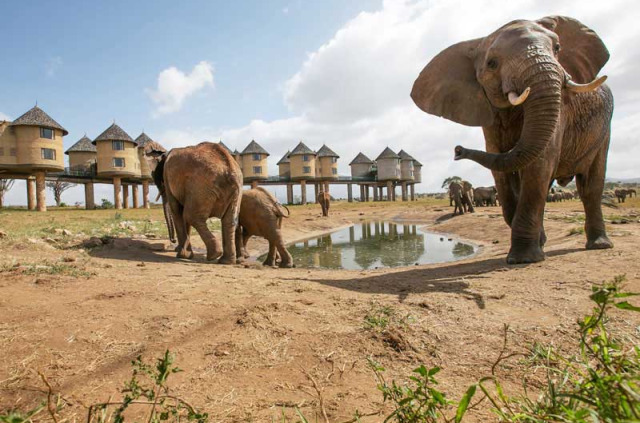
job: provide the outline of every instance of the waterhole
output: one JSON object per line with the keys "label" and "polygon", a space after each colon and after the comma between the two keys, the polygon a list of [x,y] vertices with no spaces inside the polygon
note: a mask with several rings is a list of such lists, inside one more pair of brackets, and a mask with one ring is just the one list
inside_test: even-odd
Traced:
{"label": "waterhole", "polygon": [[288,247],[297,267],[308,268],[342,269],[357,270],[406,266],[454,261],[471,256],[477,251],[477,247],[471,244],[459,241],[449,236],[421,230],[419,225],[387,222],[369,222],[354,225],[325,235],[298,242]]}

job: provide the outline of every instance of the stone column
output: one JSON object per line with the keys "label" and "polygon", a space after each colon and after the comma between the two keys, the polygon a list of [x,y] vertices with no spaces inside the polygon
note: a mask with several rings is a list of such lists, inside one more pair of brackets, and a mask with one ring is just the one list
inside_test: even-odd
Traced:
{"label": "stone column", "polygon": [[303,181],[300,181],[301,193],[301,202],[303,205],[307,204],[307,193],[306,189],[307,189],[305,180],[301,180]]}
{"label": "stone column", "polygon": [[415,194],[415,184],[411,184],[410,187],[410,197],[411,201],[416,201]]}
{"label": "stone column", "polygon": [[47,209],[46,202],[46,194],[45,171],[38,171],[35,173],[36,183],[36,192],[37,210],[44,213]]}
{"label": "stone column", "polygon": [[138,196],[139,192],[138,186],[137,184],[133,184],[132,186],[132,190],[133,208],[137,209],[138,207],[139,209],[139,200]]}
{"label": "stone column", "polygon": [[125,184],[122,184],[123,204],[122,204],[124,209],[128,209],[129,207],[129,185]]}
{"label": "stone column", "polygon": [[382,201],[383,199],[384,194],[383,189],[384,187],[383,186],[380,186],[376,188],[379,190],[379,200]]}
{"label": "stone column", "polygon": [[121,192],[121,178],[119,177],[114,177],[113,179],[114,191],[114,205],[115,209],[122,209]]}
{"label": "stone column", "polygon": [[143,206],[146,210],[150,208],[149,201],[149,181],[145,179],[142,183],[143,193]]}
{"label": "stone column", "polygon": [[253,180],[251,183],[251,187],[252,189],[257,187],[258,186],[258,182],[257,180]]}
{"label": "stone column", "polygon": [[93,182],[88,182],[84,184],[85,188],[85,209],[90,210],[91,210],[95,209],[94,192],[94,187]]}
{"label": "stone column", "polygon": [[407,184],[406,182],[402,182],[401,186],[402,196],[402,201],[408,201],[408,195]]}
{"label": "stone column", "polygon": [[393,194],[392,189],[393,191],[393,185],[392,181],[387,181],[387,201],[393,201]]}
{"label": "stone column", "polygon": [[350,184],[347,184],[348,197],[348,201],[349,203],[353,202],[353,195],[352,188],[352,184],[348,183]]}
{"label": "stone column", "polygon": [[365,198],[368,203],[370,200],[370,187],[369,185],[365,185]]}
{"label": "stone column", "polygon": [[379,192],[378,187],[374,185],[373,188],[373,199],[375,202],[379,201]]}
{"label": "stone column", "polygon": [[330,186],[329,182],[325,182],[324,185],[324,191],[328,193],[330,192]]}
{"label": "stone column", "polygon": [[396,186],[394,182],[392,185],[392,201],[397,201],[396,194]]}
{"label": "stone column", "polygon": [[31,177],[30,177],[26,180],[27,188],[27,189],[28,210],[35,210],[36,208],[36,182],[35,178]]}
{"label": "stone column", "polygon": [[287,184],[287,203],[289,204],[293,204],[293,185],[291,184]]}

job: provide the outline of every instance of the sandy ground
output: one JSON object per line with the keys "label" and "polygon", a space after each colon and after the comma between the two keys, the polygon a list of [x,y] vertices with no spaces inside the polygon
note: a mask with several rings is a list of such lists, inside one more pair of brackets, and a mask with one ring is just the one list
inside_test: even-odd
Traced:
{"label": "sandy ground", "polygon": [[[209,412],[211,422],[269,422],[285,414],[293,418],[296,405],[310,420],[320,421],[320,401],[308,375],[317,382],[330,422],[348,421],[356,413],[388,412],[366,359],[371,358],[386,367],[385,378],[403,381],[418,364],[442,367],[440,388],[456,399],[471,384],[489,373],[503,343],[503,325],[509,324],[508,351],[522,351],[536,340],[571,347],[577,318],[589,312],[591,286],[625,273],[627,290],[640,291],[639,208],[605,209],[605,214],[625,217],[628,223],[607,226],[616,248],[602,251],[585,251],[583,234],[568,235],[571,229],[580,228],[581,202],[575,201],[550,205],[545,223],[549,239],[544,262],[531,265],[506,266],[505,257],[509,244],[509,231],[497,208],[480,208],[477,213],[446,219],[451,208],[424,202],[385,204],[334,204],[330,218],[320,218],[320,207],[292,207],[292,217],[284,223],[287,240],[294,241],[363,220],[386,219],[419,221],[433,231],[456,234],[481,246],[478,256],[454,263],[362,271],[263,268],[257,264],[223,266],[205,262],[201,253],[194,261],[176,260],[167,240],[125,239],[94,249],[52,247],[45,242],[0,240],[0,374],[0,410],[33,405],[46,396],[46,389],[36,372],[41,371],[65,400],[62,416],[83,421],[88,404],[120,397],[119,390],[131,374],[131,360],[140,354],[150,360],[170,348],[184,372],[172,376],[172,392]],[[521,375],[517,358],[499,367],[498,374],[508,386],[518,387]],[[391,311],[391,322],[385,330],[365,326],[365,318],[383,307]],[[59,274],[24,272],[24,263],[41,262],[67,264]],[[635,316],[614,312],[614,324],[633,335],[639,323]],[[486,402],[470,412],[469,421],[495,421]],[[250,241],[253,254],[264,250],[265,242]],[[363,423],[383,421],[382,414],[362,418]]]}

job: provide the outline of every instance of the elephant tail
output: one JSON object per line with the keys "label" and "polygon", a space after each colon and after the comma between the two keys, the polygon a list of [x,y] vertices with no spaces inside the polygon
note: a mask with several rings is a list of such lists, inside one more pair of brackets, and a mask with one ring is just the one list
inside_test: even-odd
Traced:
{"label": "elephant tail", "polygon": [[[277,208],[276,214],[278,217],[282,217],[287,218],[289,217],[291,213],[287,206],[284,205],[280,203],[276,203],[276,210]],[[283,210],[283,209],[286,209],[286,215]]]}

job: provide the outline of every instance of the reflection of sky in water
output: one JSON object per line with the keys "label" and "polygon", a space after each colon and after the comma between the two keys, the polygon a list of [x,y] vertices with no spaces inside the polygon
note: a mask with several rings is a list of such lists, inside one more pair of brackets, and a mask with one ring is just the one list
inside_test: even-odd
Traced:
{"label": "reflection of sky in water", "polygon": [[476,247],[456,240],[449,241],[448,237],[423,231],[413,224],[399,224],[384,222],[370,222],[355,225],[323,236],[296,243],[288,247],[297,267],[340,268],[352,270],[370,269],[384,267],[396,267],[452,261],[472,255],[476,252]]}

